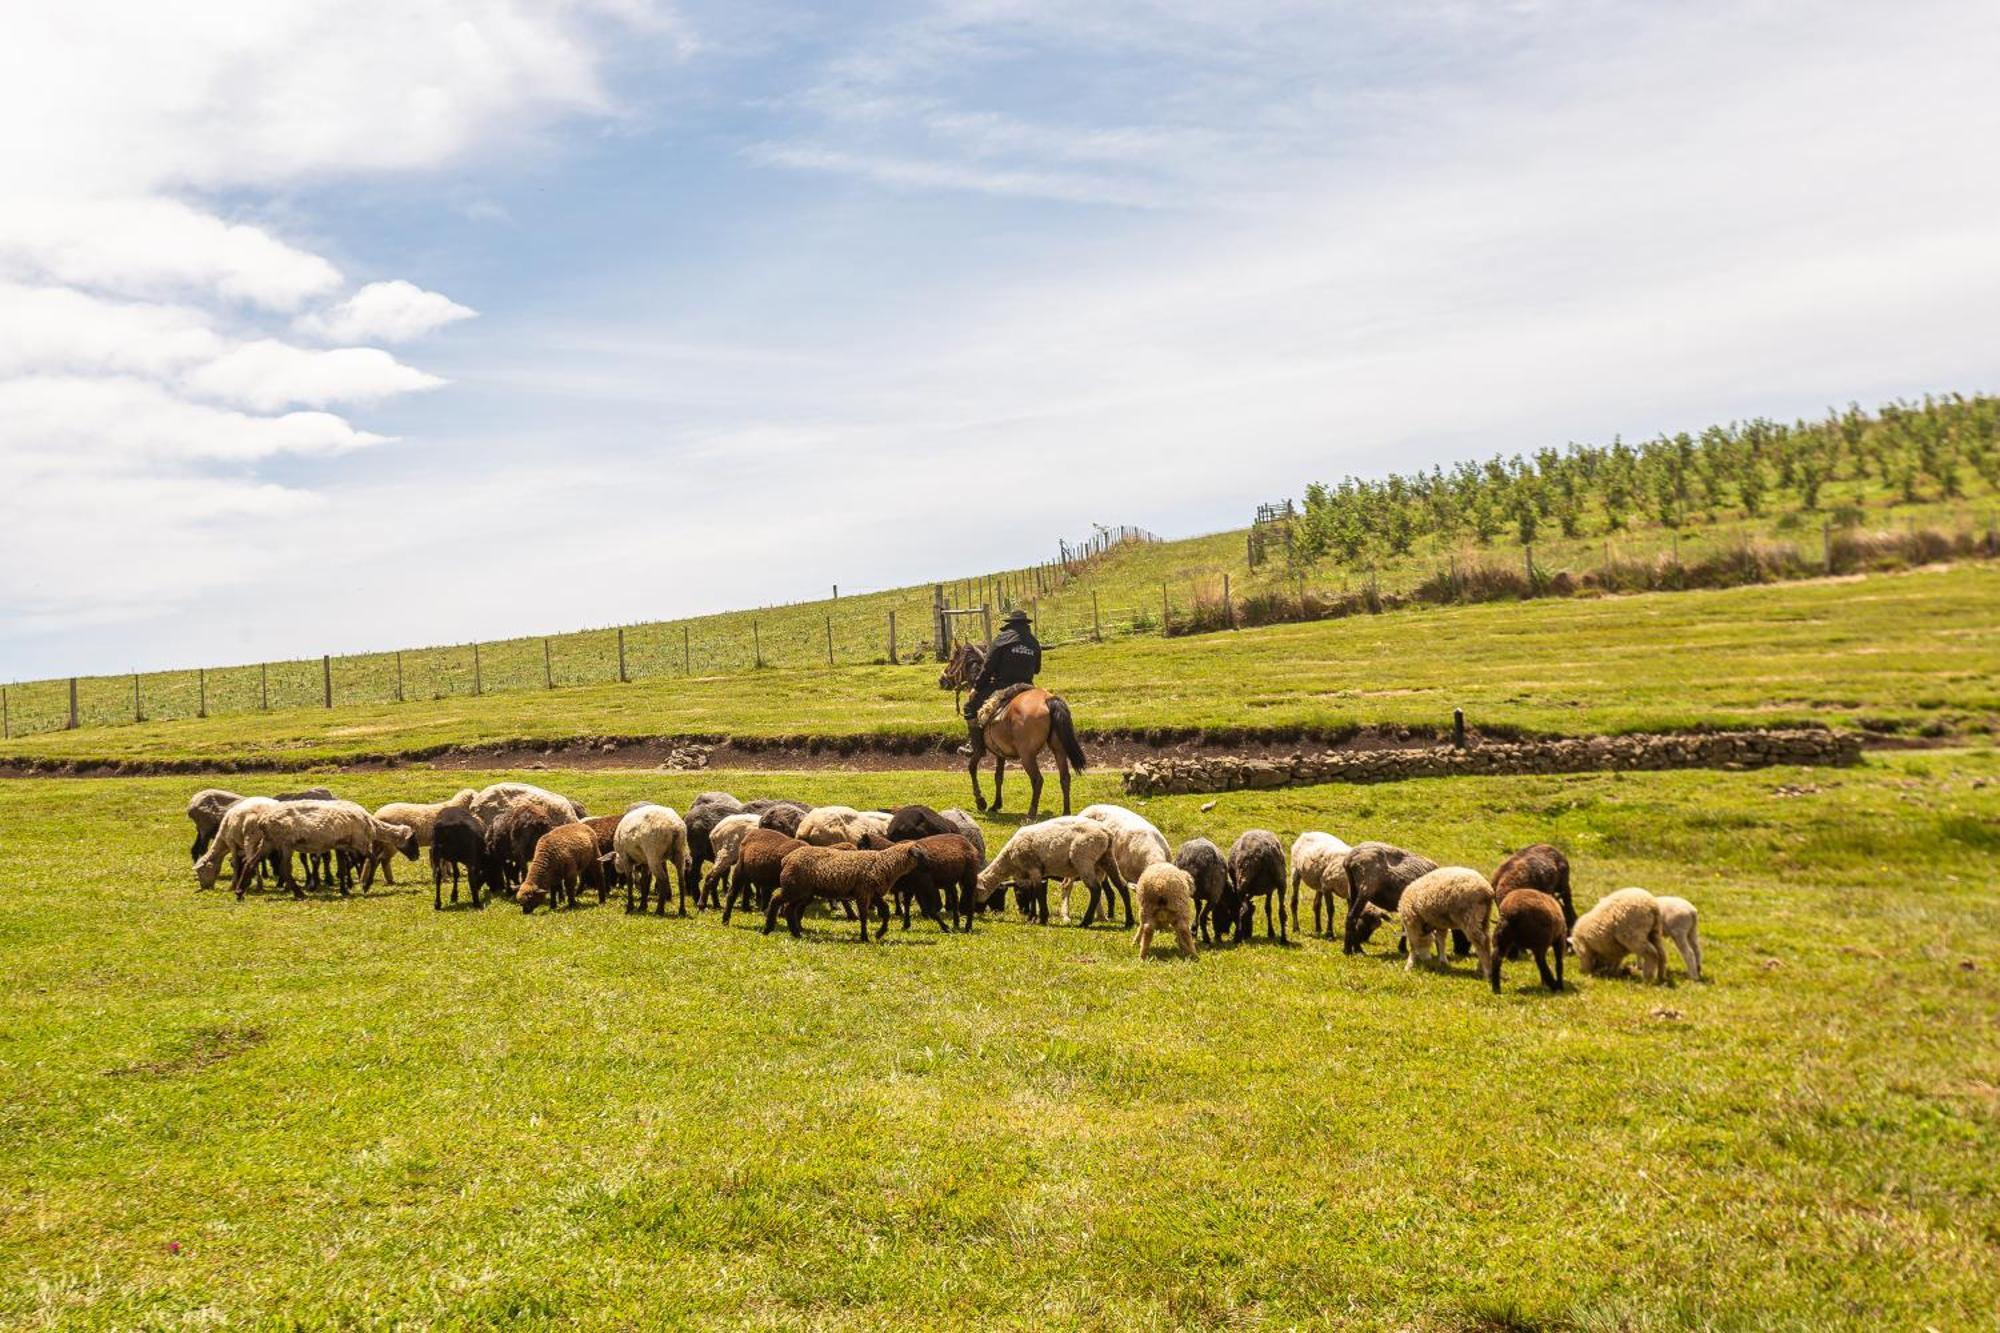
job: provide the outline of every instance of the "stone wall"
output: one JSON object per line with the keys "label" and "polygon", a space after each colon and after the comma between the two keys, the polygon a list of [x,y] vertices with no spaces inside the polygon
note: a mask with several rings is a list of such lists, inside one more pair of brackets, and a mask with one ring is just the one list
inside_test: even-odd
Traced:
{"label": "stone wall", "polygon": [[1442,746],[1300,753],[1281,759],[1194,755],[1140,761],[1123,774],[1125,792],[1138,795],[1181,794],[1339,782],[1372,782],[1455,775],[1550,774],[1608,770],[1741,769],[1778,765],[1849,765],[1860,761],[1860,737],[1817,728],[1676,734],[1641,734],[1508,742],[1486,741],[1460,749]]}

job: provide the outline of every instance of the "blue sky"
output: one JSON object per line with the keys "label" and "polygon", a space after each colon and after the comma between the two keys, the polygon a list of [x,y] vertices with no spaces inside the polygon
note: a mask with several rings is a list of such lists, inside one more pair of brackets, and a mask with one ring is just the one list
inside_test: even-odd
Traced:
{"label": "blue sky", "polygon": [[0,162],[20,192],[0,226],[0,518],[0,677],[125,670],[553,631],[905,582],[1035,560],[1097,521],[1183,534],[1241,524],[1253,503],[1342,475],[1939,390],[1993,389],[2000,187],[1982,165],[2000,128],[2000,17],[1990,5],[1921,0],[1900,7],[1771,5],[968,3],[839,7],[460,0],[247,0],[187,14],[83,0],[29,17],[0,63]]}

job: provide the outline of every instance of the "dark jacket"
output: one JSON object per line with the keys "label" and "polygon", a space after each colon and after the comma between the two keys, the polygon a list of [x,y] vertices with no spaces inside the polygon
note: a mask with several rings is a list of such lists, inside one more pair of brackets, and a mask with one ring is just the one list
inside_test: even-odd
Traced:
{"label": "dark jacket", "polygon": [[1032,682],[1041,667],[1041,647],[1029,627],[1023,625],[1008,627],[997,635],[973,689],[975,697],[984,697],[1011,684]]}

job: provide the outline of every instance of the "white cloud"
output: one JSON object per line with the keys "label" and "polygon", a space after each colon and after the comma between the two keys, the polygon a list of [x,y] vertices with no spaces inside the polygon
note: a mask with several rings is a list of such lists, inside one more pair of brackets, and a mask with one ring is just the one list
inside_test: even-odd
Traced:
{"label": "white cloud", "polygon": [[399,394],[435,388],[445,381],[399,362],[387,352],[374,348],[302,349],[271,339],[261,339],[244,344],[190,371],[181,382],[191,395],[259,411],[272,411],[295,405],[322,407],[345,403],[366,404]]}
{"label": "white cloud", "polygon": [[402,342],[419,338],[447,325],[476,316],[477,312],[439,293],[428,291],[406,281],[400,279],[369,283],[327,311],[302,317],[297,323],[301,329],[336,343],[355,343],[371,341]]}

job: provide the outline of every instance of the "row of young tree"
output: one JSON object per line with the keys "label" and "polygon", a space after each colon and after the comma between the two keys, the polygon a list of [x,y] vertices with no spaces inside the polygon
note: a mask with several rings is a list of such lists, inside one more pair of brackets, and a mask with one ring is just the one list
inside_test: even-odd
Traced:
{"label": "row of young tree", "polygon": [[1862,504],[1873,495],[1908,504],[1962,498],[1970,485],[2000,491],[2000,397],[1953,395],[1887,404],[1871,414],[1854,405],[1819,420],[1783,423],[1760,419],[1629,444],[1615,438],[1609,446],[1572,445],[1422,472],[1309,486],[1302,515],[1292,524],[1291,560],[1305,569],[1329,558],[1351,565],[1371,558],[1409,554],[1424,540],[1435,550],[1512,538],[1526,544],[1558,534],[1573,538],[1656,526],[1677,530],[1694,524]]}

